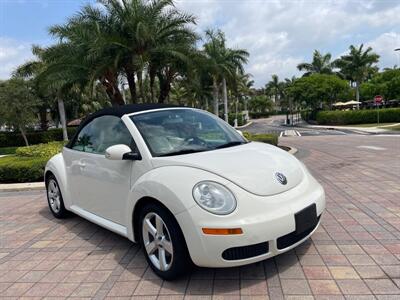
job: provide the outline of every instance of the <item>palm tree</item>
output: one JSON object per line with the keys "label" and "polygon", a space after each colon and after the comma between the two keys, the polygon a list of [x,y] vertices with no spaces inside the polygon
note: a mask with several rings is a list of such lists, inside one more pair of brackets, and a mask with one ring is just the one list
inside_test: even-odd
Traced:
{"label": "palm tree", "polygon": [[101,0],[102,7],[86,6],[76,15],[60,26],[53,26],[50,30],[68,50],[64,54],[63,63],[57,65],[72,71],[83,67],[88,78],[88,82],[99,81],[104,87],[113,105],[121,105],[125,104],[120,88],[120,83],[125,77],[129,87],[132,102],[149,100],[145,94],[146,84],[150,85],[150,100],[154,102],[154,85],[157,76],[160,86],[159,102],[164,102],[168,96],[172,81],[182,69],[186,62],[191,61],[187,58],[197,38],[192,29],[186,26],[194,22],[194,17],[179,12],[173,5],[173,0],[156,0],[152,1],[138,0]]}
{"label": "palm tree", "polygon": [[222,91],[224,103],[224,118],[228,123],[228,112],[227,89],[226,82],[228,78],[232,78],[236,72],[244,73],[243,65],[248,62],[247,61],[249,54],[246,50],[240,49],[232,49],[226,47],[226,40],[224,34],[220,31],[215,32],[207,29],[206,34],[207,41],[204,45],[204,52],[207,59],[207,64],[213,79],[214,114],[219,115],[218,98],[218,91],[219,83],[222,82]]}
{"label": "palm tree", "polygon": [[331,74],[332,72],[333,66],[331,60],[331,53],[321,54],[318,50],[314,50],[313,54],[313,58],[311,63],[302,63],[297,66],[297,67],[299,71],[306,71],[303,76],[308,76],[315,73],[326,74]]}
{"label": "palm tree", "polygon": [[378,70],[376,66],[374,66],[379,60],[379,55],[373,52],[371,47],[369,47],[365,50],[363,49],[364,45],[362,43],[358,48],[353,45],[349,47],[350,53],[342,56],[334,62],[336,67],[340,68],[340,72],[346,79],[350,80],[355,83],[356,93],[356,101],[359,101],[360,97],[359,88],[360,84]]}
{"label": "palm tree", "polygon": [[278,75],[274,74],[271,76],[271,80],[265,85],[265,90],[267,95],[271,95],[273,96],[275,105],[278,106],[280,105],[280,99],[282,95],[284,86],[283,82],[280,82],[279,79]]}
{"label": "palm tree", "polygon": [[[40,96],[43,98],[56,98],[58,107],[59,116],[63,132],[63,137],[64,141],[68,140],[67,126],[65,108],[63,97],[66,91],[65,85],[61,84],[60,79],[63,83],[68,78],[68,74],[66,73],[57,72],[58,79],[54,77],[47,78],[43,75],[51,68],[51,62],[45,57],[49,53],[44,49],[38,46],[32,46],[32,52],[36,58],[18,67],[15,71],[15,75],[21,76],[27,78],[32,78]],[[49,103],[44,102],[46,106]],[[45,112],[47,108],[45,105]]]}

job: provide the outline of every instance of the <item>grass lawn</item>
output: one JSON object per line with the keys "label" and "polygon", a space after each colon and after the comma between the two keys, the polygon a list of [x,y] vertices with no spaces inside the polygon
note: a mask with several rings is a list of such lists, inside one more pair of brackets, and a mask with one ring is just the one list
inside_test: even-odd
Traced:
{"label": "grass lawn", "polygon": [[[380,127],[385,126],[397,124],[399,123],[379,123],[379,126],[378,125],[377,123],[370,123],[368,124],[357,124],[345,125],[341,125],[339,126],[348,127],[361,127],[366,128],[371,127]],[[393,129],[394,127],[383,127],[389,129]],[[396,127],[398,126],[394,126]]]}
{"label": "grass lawn", "polygon": [[384,128],[386,129],[398,131],[400,131],[400,125],[396,125],[398,126],[388,127]]}

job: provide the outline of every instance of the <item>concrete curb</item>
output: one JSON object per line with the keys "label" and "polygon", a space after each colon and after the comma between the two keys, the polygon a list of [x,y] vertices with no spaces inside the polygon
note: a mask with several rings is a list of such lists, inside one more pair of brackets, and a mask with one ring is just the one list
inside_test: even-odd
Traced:
{"label": "concrete curb", "polygon": [[291,149],[287,152],[293,155],[297,153],[298,151],[298,149],[293,147],[285,146]]}
{"label": "concrete curb", "polygon": [[0,184],[0,192],[6,192],[25,191],[39,190],[43,190],[45,189],[45,185],[44,182],[34,182],[30,183],[22,183],[4,184]]}
{"label": "concrete curb", "polygon": [[245,128],[249,126],[254,122],[252,121],[248,122],[247,124],[240,126],[235,127],[235,129],[241,129]]}

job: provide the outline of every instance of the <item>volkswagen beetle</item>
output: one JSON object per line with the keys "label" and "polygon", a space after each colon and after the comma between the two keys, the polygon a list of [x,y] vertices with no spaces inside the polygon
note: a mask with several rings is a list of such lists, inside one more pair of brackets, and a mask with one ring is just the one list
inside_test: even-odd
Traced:
{"label": "volkswagen beetle", "polygon": [[60,153],[49,159],[45,169],[45,180],[49,207],[55,218],[62,218],[71,212],[140,244],[149,264],[156,274],[165,279],[170,280],[186,272],[192,264],[204,267],[231,267],[257,262],[290,250],[306,240],[318,227],[321,215],[325,208],[325,195],[322,187],[311,175],[303,164],[292,155],[272,145],[248,141],[237,131],[222,120],[207,112],[197,109],[151,104],[137,104],[104,109],[92,114],[82,122],[75,135]]}

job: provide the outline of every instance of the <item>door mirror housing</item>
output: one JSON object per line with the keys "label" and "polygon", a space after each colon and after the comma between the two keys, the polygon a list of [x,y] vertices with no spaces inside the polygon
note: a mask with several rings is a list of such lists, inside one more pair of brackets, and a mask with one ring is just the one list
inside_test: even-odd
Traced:
{"label": "door mirror housing", "polygon": [[119,144],[108,147],[105,152],[105,156],[107,159],[114,160],[141,160],[141,156],[139,152],[134,151],[133,152],[129,146],[122,144]]}

